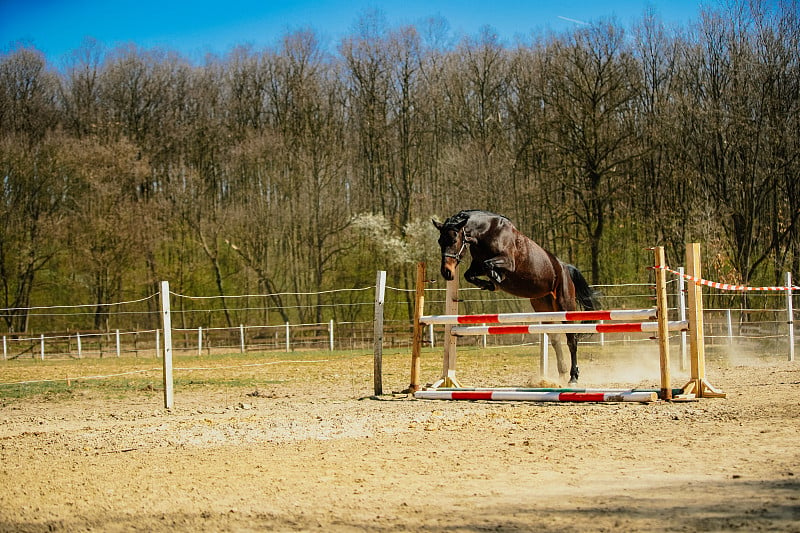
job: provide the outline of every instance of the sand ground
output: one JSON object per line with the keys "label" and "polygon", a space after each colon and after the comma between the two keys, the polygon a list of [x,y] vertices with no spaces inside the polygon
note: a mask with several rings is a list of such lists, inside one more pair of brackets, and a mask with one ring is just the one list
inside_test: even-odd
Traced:
{"label": "sand ground", "polygon": [[[784,362],[731,364],[709,369],[709,379],[728,393],[728,398],[684,403],[622,404],[578,404],[422,401],[399,395],[368,398],[369,384],[346,376],[354,361],[325,364],[326,370],[306,380],[278,380],[262,387],[197,387],[176,391],[176,408],[161,409],[159,391],[145,390],[115,398],[93,390],[78,390],[67,398],[4,399],[0,405],[0,531],[278,531],[301,530],[358,531],[800,531],[800,364]],[[479,370],[486,380],[513,382],[516,370],[503,365],[490,372]],[[588,384],[605,369],[600,362],[583,364]],[[402,384],[401,368],[393,381]]]}

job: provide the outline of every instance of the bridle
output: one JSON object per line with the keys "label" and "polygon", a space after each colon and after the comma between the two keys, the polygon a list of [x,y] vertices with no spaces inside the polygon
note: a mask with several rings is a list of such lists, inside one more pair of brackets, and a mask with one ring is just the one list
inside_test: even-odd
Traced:
{"label": "bridle", "polygon": [[459,250],[456,254],[445,252],[441,253],[443,258],[451,258],[456,260],[458,265],[461,261],[465,250],[469,244],[467,240],[466,230],[462,226],[461,232],[462,240],[462,244]]}

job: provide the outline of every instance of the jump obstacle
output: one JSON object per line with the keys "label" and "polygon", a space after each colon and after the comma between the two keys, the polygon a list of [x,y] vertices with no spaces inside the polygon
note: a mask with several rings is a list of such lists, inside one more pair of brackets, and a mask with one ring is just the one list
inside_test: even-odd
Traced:
{"label": "jump obstacle", "polygon": [[[698,283],[690,283],[688,287],[688,315],[686,321],[668,321],[668,314],[664,247],[654,247],[654,269],[656,276],[656,307],[652,309],[458,315],[458,275],[446,284],[445,315],[424,315],[425,263],[418,263],[417,272],[410,391],[419,399],[531,401],[582,402],[643,402],[700,397],[725,397],[725,393],[711,385],[705,378],[705,360],[703,330],[702,286]],[[461,336],[538,333],[551,334],[596,332],[655,332],[660,351],[660,390],[603,389],[480,388],[465,388],[458,383],[455,370],[457,338]],[[419,384],[420,361],[423,326],[432,324],[445,325],[442,377],[428,389],[422,391]],[[669,357],[669,331],[687,331],[689,336],[691,367],[691,380],[681,389],[671,389]],[[686,247],[687,278],[701,279],[700,248],[698,243],[688,243]],[[595,324],[574,323],[587,320],[636,321]],[[489,323],[502,325],[465,326],[465,324],[485,324]],[[542,324],[542,322],[563,322],[559,324]]]}

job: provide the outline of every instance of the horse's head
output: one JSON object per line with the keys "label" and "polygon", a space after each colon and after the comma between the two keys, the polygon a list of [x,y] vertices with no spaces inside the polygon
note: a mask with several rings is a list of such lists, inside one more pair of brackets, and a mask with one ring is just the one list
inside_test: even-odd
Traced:
{"label": "horse's head", "polygon": [[440,235],[438,242],[441,250],[442,258],[440,271],[443,277],[447,280],[453,280],[456,274],[456,270],[470,242],[465,229],[466,219],[453,224],[450,218],[442,224],[433,218],[432,222],[439,231]]}

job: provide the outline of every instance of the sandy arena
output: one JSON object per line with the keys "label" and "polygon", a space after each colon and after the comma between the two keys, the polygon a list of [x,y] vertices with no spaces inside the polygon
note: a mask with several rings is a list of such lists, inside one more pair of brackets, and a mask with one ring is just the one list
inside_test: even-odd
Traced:
{"label": "sandy arena", "polygon": [[[726,391],[729,397],[685,403],[619,404],[510,403],[425,401],[394,395],[371,400],[371,358],[367,355],[312,365],[269,367],[270,383],[257,387],[176,387],[174,410],[163,410],[158,389],[115,396],[82,388],[63,398],[3,399],[0,409],[0,531],[264,531],[313,530],[338,531],[800,531],[800,400],[800,364],[778,360],[708,365],[709,381]],[[525,385],[518,358],[498,356],[489,367],[484,353],[459,358],[460,377],[469,384]],[[386,388],[397,390],[406,384],[408,355],[387,356]],[[597,360],[582,363],[582,385],[594,386],[599,376],[616,372]],[[435,379],[437,360],[423,371]],[[9,378],[12,362],[2,368]]]}

